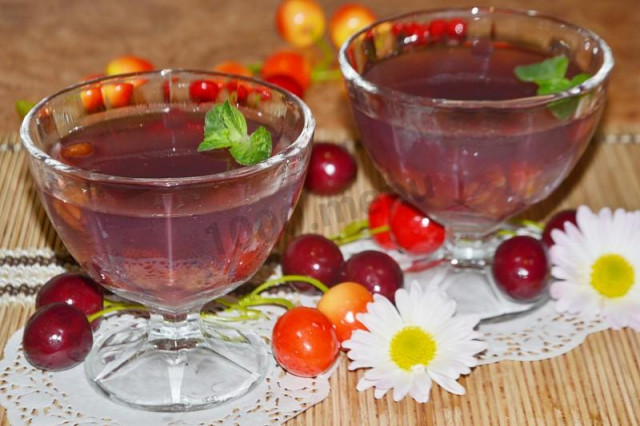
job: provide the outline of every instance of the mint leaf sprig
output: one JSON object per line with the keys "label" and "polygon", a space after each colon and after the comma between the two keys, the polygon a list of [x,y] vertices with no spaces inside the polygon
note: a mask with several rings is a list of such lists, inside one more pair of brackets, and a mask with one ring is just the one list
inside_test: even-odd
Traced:
{"label": "mint leaf sprig", "polygon": [[[560,55],[534,64],[518,66],[514,69],[514,73],[519,80],[526,82],[531,82],[538,85],[537,95],[544,95],[556,93],[567,90],[573,87],[580,85],[590,77],[588,74],[584,73],[577,74],[571,79],[566,78],[566,73],[568,69],[569,61],[566,56]],[[565,120],[569,118],[577,108],[578,102],[578,98],[572,98],[553,102],[550,105],[550,110],[558,119]]]}
{"label": "mint leaf sprig", "polygon": [[228,149],[233,158],[241,165],[251,165],[256,164],[266,159],[271,155],[272,147],[271,134],[262,125],[249,135],[246,119],[242,113],[227,101],[222,104],[215,105],[205,116],[204,139],[198,146],[198,152],[216,149]]}

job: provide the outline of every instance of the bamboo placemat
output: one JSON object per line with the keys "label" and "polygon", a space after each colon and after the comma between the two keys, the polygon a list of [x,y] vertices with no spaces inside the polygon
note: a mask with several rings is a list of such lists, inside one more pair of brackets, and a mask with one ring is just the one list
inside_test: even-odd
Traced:
{"label": "bamboo placemat", "polygon": [[[629,330],[603,332],[588,336],[584,344],[566,355],[544,361],[532,362],[502,362],[477,368],[471,375],[460,380],[467,390],[467,396],[454,396],[434,387],[430,404],[418,405],[408,399],[397,404],[388,396],[380,400],[374,399],[372,391],[357,393],[355,386],[362,373],[348,372],[346,359],[342,359],[337,372],[331,380],[332,391],[327,399],[291,421],[290,425],[366,425],[485,424],[588,425],[592,424],[631,425],[640,424],[640,334]],[[613,208],[640,209],[640,136],[629,134],[600,136],[591,146],[575,171],[551,198],[527,211],[523,216],[533,219],[543,219],[555,210],[586,204],[595,210],[608,206]],[[65,250],[52,228],[38,200],[28,173],[25,156],[16,133],[0,133],[0,249],[50,248],[61,253]],[[282,245],[294,235],[304,232],[334,233],[351,221],[366,217],[366,207],[375,194],[384,189],[384,183],[358,144],[343,141],[357,157],[360,168],[357,181],[347,192],[335,197],[320,197],[304,194],[288,227]],[[34,308],[29,304],[11,302],[0,304],[0,347],[4,347],[7,338],[24,324]],[[343,138],[321,131],[320,129],[315,140]],[[0,410],[0,425],[8,425],[4,410]]]}

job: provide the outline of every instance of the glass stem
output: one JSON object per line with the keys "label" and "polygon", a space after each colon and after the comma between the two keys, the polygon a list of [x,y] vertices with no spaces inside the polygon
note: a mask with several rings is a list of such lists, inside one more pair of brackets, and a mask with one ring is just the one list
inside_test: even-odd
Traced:
{"label": "glass stem", "polygon": [[453,231],[447,233],[447,239],[445,243],[445,248],[452,265],[461,268],[483,268],[490,263],[496,248],[496,244],[492,233],[483,236],[475,235],[469,235]]}
{"label": "glass stem", "polygon": [[[162,313],[155,311],[150,312],[150,316],[148,324],[148,340],[162,349],[170,350],[177,349],[185,346],[177,342],[181,342],[201,340],[203,336],[201,326],[199,309],[188,313],[176,314]],[[174,346],[172,349],[172,341]]]}

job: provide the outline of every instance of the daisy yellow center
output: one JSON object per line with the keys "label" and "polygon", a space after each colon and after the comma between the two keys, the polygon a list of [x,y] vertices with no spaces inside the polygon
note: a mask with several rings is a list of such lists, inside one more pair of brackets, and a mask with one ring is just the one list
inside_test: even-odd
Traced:
{"label": "daisy yellow center", "polygon": [[630,289],[633,285],[635,280],[635,272],[633,266],[622,256],[615,254],[606,254],[601,256],[593,263],[591,271],[591,284],[598,293],[608,298],[616,298],[624,296]]}
{"label": "daisy yellow center", "polygon": [[390,355],[393,362],[402,370],[409,371],[416,365],[420,365],[427,366],[435,357],[437,346],[435,341],[431,335],[419,327],[415,326],[409,326],[402,329],[395,334],[391,340],[390,345]]}

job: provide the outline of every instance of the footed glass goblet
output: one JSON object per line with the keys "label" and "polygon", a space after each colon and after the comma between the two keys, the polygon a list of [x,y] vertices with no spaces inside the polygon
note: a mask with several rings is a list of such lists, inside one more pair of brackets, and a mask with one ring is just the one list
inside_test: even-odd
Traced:
{"label": "footed glass goblet", "polygon": [[[315,123],[308,107],[298,98],[285,91],[253,79],[226,74],[176,70],[166,70],[93,80],[64,90],[40,102],[25,119],[20,132],[29,156],[30,169],[46,212],[69,252],[92,277],[118,296],[146,305],[150,318],[110,333],[96,342],[84,365],[87,376],[96,388],[114,400],[138,408],[159,411],[186,411],[206,408],[244,394],[263,379],[268,358],[264,342],[250,330],[202,322],[199,315],[203,305],[245,283],[265,261],[290,216],[301,191],[308,162]],[[270,158],[248,167],[238,164],[226,149],[202,152],[196,150],[203,137],[206,111],[228,99],[246,118],[249,133],[263,125],[272,136],[273,148]]]}
{"label": "footed glass goblet", "polygon": [[[558,187],[579,160],[595,131],[605,103],[606,83],[613,65],[611,50],[601,38],[589,30],[531,11],[472,8],[414,12],[375,23],[351,37],[340,49],[339,63],[346,82],[356,124],[370,158],[395,191],[445,227],[447,238],[444,248],[433,256],[459,268],[483,271],[491,261],[496,245],[494,234],[507,220],[545,198]],[[539,64],[546,59],[564,57],[566,68],[551,71],[554,80],[539,74],[536,80],[516,77],[517,67]]]}

